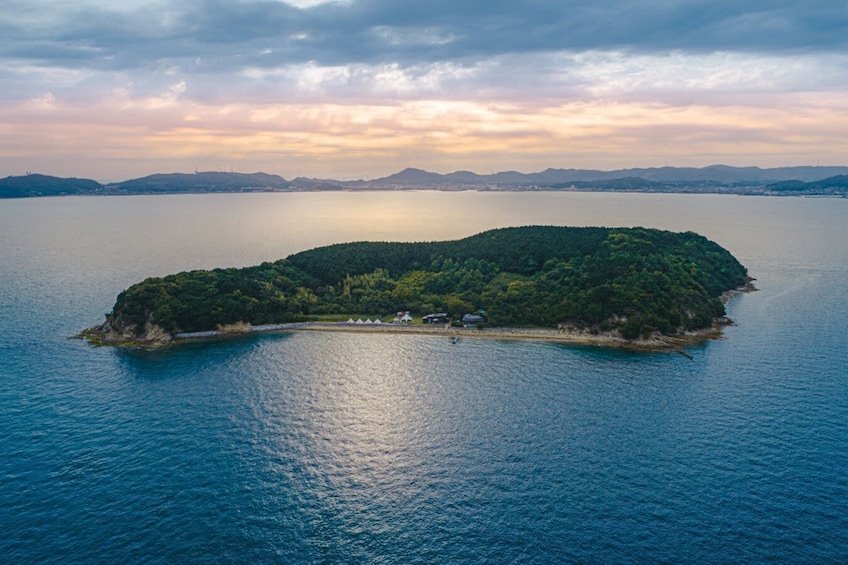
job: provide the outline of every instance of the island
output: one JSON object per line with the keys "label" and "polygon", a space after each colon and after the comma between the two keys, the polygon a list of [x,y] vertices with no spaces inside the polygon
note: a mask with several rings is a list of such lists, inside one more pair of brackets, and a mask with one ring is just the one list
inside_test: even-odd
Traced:
{"label": "island", "polygon": [[680,233],[644,228],[526,226],[490,230],[460,240],[433,242],[352,242],[316,248],[256,266],[193,271],[146,279],[121,292],[104,322],[80,334],[94,344],[151,345],[258,330],[333,329],[464,333],[483,336],[524,337],[606,344],[662,346],[711,335],[717,323],[726,323],[724,301],[730,294],[751,284],[747,269],[724,248],[695,232]]}

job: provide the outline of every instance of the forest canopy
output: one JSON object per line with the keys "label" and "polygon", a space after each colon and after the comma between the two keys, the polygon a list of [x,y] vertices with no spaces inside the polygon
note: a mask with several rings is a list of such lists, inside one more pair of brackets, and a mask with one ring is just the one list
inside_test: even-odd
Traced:
{"label": "forest canopy", "polygon": [[253,267],[191,271],[142,281],[121,292],[106,322],[115,330],[139,336],[154,325],[169,333],[204,331],[241,322],[256,325],[303,321],[323,315],[369,314],[391,316],[398,311],[410,311],[419,317],[432,312],[446,312],[456,320],[468,312],[485,311],[487,325],[499,327],[556,327],[560,325],[595,331],[612,331],[629,340],[659,332],[668,335],[708,327],[725,311],[720,295],[747,283],[747,271],[727,250],[694,232],[677,233],[645,228],[587,228],[530,226],[490,230],[461,240],[411,243],[371,242],[344,243],[317,248]]}

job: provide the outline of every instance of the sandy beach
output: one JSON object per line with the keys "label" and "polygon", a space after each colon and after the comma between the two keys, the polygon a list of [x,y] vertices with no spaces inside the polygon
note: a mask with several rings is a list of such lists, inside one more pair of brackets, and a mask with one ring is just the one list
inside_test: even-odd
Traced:
{"label": "sandy beach", "polygon": [[330,332],[353,332],[377,334],[396,333],[422,335],[452,339],[484,339],[541,341],[577,345],[611,347],[640,350],[677,350],[685,346],[704,342],[709,339],[721,338],[721,330],[719,325],[700,331],[678,336],[653,335],[650,339],[628,340],[609,334],[539,328],[465,328],[440,325],[427,326],[386,323],[382,324],[355,324],[339,322],[305,322],[301,323],[254,326],[241,325],[216,331],[177,334],[172,340],[156,343],[146,342],[138,345],[163,345],[207,339],[219,339],[234,336],[258,333],[285,333],[307,331]]}
{"label": "sandy beach", "polygon": [[534,328],[472,328],[409,326],[394,324],[371,325],[337,324],[326,324],[316,323],[301,329],[307,331],[349,331],[374,333],[395,332],[461,338],[543,341],[581,345],[607,346],[637,349],[674,349],[692,343],[720,337],[720,329],[716,327],[705,331],[677,337],[661,336],[645,340],[628,340],[608,334],[571,331],[561,331],[556,329]]}

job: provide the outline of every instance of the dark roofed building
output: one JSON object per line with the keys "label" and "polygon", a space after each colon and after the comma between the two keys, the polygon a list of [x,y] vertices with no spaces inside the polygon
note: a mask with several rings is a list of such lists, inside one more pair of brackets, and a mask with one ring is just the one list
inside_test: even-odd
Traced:
{"label": "dark roofed building", "polygon": [[422,318],[424,324],[444,324],[449,322],[449,315],[446,313],[434,313],[426,315]]}

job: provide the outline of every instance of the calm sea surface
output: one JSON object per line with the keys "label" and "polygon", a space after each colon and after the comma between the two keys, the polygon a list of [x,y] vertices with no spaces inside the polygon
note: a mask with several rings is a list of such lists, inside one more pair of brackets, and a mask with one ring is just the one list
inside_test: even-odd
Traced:
{"label": "calm sea surface", "polygon": [[[260,194],[0,200],[0,563],[131,563],[249,563],[848,562],[848,200],[684,195],[541,193],[406,193]],[[96,348],[67,337],[102,320],[118,292],[143,278],[192,269],[256,264],[319,245],[352,240],[416,241],[463,237],[488,228],[529,224],[635,226],[698,231],[726,247],[748,267],[760,290],[731,300],[729,313],[739,324],[726,330],[724,339],[688,349],[693,359],[671,354],[647,354],[545,344],[409,336],[302,333],[193,344],[155,351]]]}

